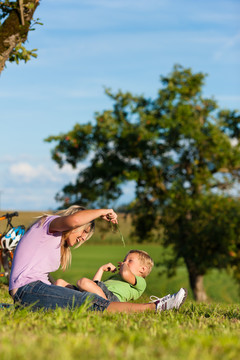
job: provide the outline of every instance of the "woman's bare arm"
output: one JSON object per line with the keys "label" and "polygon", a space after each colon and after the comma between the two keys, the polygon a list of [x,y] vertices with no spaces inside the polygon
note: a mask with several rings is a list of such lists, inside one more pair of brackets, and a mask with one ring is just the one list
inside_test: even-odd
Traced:
{"label": "woman's bare arm", "polygon": [[114,222],[112,223],[117,223],[117,214],[111,209],[92,209],[90,210],[84,210],[78,211],[75,213],[71,215],[58,217],[52,220],[49,227],[49,231],[53,233],[54,232],[61,232],[70,230],[81,226],[86,224],[99,217],[102,217],[104,220]]}

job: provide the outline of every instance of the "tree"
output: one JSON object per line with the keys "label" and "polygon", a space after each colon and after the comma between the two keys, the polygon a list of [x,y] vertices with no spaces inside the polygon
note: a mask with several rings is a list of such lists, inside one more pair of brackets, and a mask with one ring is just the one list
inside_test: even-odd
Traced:
{"label": "tree", "polygon": [[38,56],[35,53],[36,49],[28,50],[22,45],[27,39],[28,34],[32,27],[33,24],[39,24],[38,19],[35,21],[33,20],[33,16],[36,9],[39,4],[39,0],[24,0],[12,1],[7,0],[3,1],[0,1],[0,21],[4,20],[0,24],[0,74],[4,68],[5,64],[7,60],[19,62],[19,60],[23,60],[26,62],[32,57]]}
{"label": "tree", "polygon": [[231,270],[239,281],[240,245],[240,229],[239,225],[240,213],[240,206],[239,199],[235,199],[214,194],[207,194],[192,198],[188,196],[176,196],[174,202],[165,207],[162,221],[165,226],[167,236],[164,240],[165,247],[171,244],[174,256],[164,264],[168,267],[169,276],[175,274],[176,267],[179,259],[183,258],[187,268],[189,276],[189,281],[195,298],[200,301],[206,301],[207,299],[203,284],[203,278],[207,271],[212,268],[227,269]]}
{"label": "tree", "polygon": [[49,137],[46,141],[55,141],[57,144],[51,155],[61,168],[66,162],[75,167],[82,161],[89,161],[85,169],[78,174],[75,184],[67,184],[57,196],[58,200],[63,202],[67,197],[70,203],[79,203],[106,206],[122,194],[122,185],[135,180],[135,199],[131,206],[134,211],[133,219],[136,234],[139,240],[153,238],[164,226],[165,232],[164,246],[172,245],[174,256],[171,265],[173,270],[179,258],[183,258],[188,270],[190,283],[196,300],[206,299],[202,280],[207,271],[214,267],[225,268],[232,264],[237,275],[240,271],[236,266],[240,256],[240,240],[237,222],[239,215],[239,203],[226,195],[239,179],[240,172],[239,117],[238,111],[218,110],[216,100],[202,97],[202,89],[206,75],[199,73],[193,74],[192,70],[176,65],[169,76],[161,78],[162,86],[156,99],[149,99],[143,96],[134,96],[130,93],[119,92],[114,95],[110,90],[106,90],[107,95],[113,100],[113,108],[96,114],[94,124],[77,125],[68,133]]}

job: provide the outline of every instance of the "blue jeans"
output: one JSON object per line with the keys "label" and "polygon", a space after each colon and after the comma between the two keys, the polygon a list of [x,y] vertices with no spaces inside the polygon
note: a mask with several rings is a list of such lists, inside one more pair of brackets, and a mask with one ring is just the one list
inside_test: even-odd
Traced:
{"label": "blue jeans", "polygon": [[89,303],[89,310],[103,311],[107,308],[111,301],[106,300],[99,296],[91,293],[85,292],[81,292],[73,290],[68,288],[52,285],[48,285],[40,281],[36,281],[23,286],[19,288],[15,294],[14,298],[14,302],[22,306],[30,306],[32,310],[43,309],[55,309],[56,307],[74,309],[72,308],[77,308],[84,304],[87,300]]}
{"label": "blue jeans", "polygon": [[120,302],[120,301],[115,294],[112,293],[102,281],[96,281],[98,280],[94,281],[103,291],[107,298],[110,302]]}

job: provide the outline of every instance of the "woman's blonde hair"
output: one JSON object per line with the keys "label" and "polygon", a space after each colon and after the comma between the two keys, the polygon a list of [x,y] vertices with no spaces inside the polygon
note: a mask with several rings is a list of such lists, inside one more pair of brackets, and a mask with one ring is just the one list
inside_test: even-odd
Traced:
{"label": "woman's blonde hair", "polygon": [[[61,244],[60,243],[61,249],[61,261],[60,259],[61,269],[64,271],[68,268],[71,263],[71,261],[72,257],[70,248],[68,245],[67,241],[66,241],[71,232],[77,229],[72,229],[62,233]],[[86,210],[84,207],[77,205],[73,205],[68,208],[54,213],[54,215],[66,216],[71,215],[79,211]],[[90,227],[90,230],[86,239],[87,240],[93,235],[95,226],[94,221],[91,221],[91,222],[83,225],[77,228],[78,230],[79,231],[87,229]],[[53,214],[45,214],[42,216],[36,221],[30,226],[32,226],[38,222],[39,222],[39,226],[42,226],[48,216],[52,216]],[[81,242],[74,247],[75,249],[81,246]]]}

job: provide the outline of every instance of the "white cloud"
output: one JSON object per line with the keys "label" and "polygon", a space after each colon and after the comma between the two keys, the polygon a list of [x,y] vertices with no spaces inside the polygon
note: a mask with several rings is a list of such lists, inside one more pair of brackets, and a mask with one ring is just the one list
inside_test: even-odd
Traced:
{"label": "white cloud", "polygon": [[20,181],[29,183],[30,182],[37,179],[47,178],[51,181],[55,182],[58,179],[51,172],[42,165],[39,165],[35,167],[25,162],[19,162],[19,163],[11,165],[9,170],[11,175],[16,176]]}
{"label": "white cloud", "polygon": [[78,165],[77,169],[73,169],[71,165],[69,164],[64,165],[61,169],[56,166],[55,169],[55,171],[59,174],[65,174],[71,176],[76,176],[76,174],[80,173],[78,172],[82,170],[87,166],[84,163]]}
{"label": "white cloud", "polygon": [[[61,169],[50,160],[41,160],[41,163],[34,164],[28,161],[16,161],[8,166],[1,167],[0,173],[1,207],[3,209],[40,210],[55,209],[60,205],[55,200],[55,195],[67,184],[72,181],[74,182],[78,172],[86,166],[83,164],[76,169],[74,169],[68,164]],[[34,162],[37,162],[36,157]]]}
{"label": "white cloud", "polygon": [[69,178],[74,178],[79,171],[79,169],[73,169],[70,165],[66,165],[60,169],[54,164],[50,169],[50,164],[46,166],[42,165],[38,165],[34,166],[29,163],[25,162],[18,162],[10,166],[9,171],[10,175],[17,179],[17,181],[23,183],[40,182],[40,183],[44,182],[60,183],[65,175],[68,175]]}

